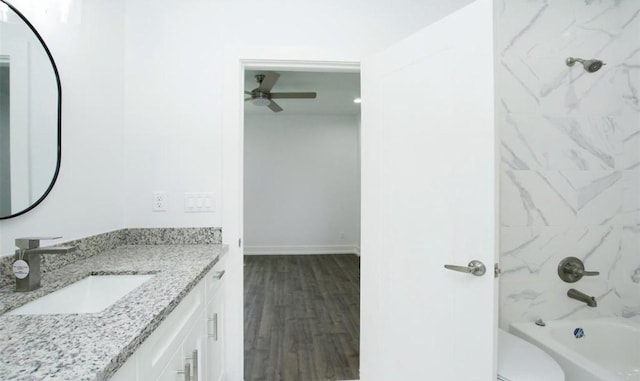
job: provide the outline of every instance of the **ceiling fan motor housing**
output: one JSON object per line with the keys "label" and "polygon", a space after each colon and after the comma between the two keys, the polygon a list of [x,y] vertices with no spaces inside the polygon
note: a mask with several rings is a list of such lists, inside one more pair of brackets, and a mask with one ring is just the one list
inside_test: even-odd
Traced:
{"label": "ceiling fan motor housing", "polygon": [[264,93],[259,91],[254,91],[252,94],[251,99],[251,103],[257,106],[266,106],[270,104],[271,102],[270,98],[268,93]]}

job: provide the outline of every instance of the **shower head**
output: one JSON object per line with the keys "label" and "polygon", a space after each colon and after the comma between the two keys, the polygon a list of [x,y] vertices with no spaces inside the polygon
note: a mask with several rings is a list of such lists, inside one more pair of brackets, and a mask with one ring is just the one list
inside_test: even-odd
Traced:
{"label": "shower head", "polygon": [[580,58],[568,57],[565,61],[566,65],[571,67],[577,62],[581,62],[584,68],[587,72],[592,73],[598,71],[605,63],[600,60],[594,59],[585,60]]}

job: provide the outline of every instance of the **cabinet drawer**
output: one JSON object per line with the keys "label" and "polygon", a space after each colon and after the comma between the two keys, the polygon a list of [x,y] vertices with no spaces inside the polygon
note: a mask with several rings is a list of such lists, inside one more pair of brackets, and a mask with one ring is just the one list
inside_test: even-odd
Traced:
{"label": "cabinet drawer", "polygon": [[223,255],[216,264],[207,274],[205,277],[206,291],[206,299],[210,300],[212,296],[224,281],[226,274],[225,266],[226,262],[226,255]]}
{"label": "cabinet drawer", "polygon": [[138,361],[138,370],[144,370],[145,379],[156,379],[165,367],[172,356],[179,349],[183,339],[192,328],[200,323],[206,307],[205,300],[205,290],[203,282],[199,282],[199,284],[192,290],[149,337],[144,342],[140,347]]}

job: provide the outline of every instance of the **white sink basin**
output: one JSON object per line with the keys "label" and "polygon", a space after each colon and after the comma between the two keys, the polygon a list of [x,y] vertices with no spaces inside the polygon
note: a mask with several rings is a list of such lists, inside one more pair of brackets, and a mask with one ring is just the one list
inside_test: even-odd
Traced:
{"label": "white sink basin", "polygon": [[7,313],[9,315],[61,314],[82,313],[96,313],[102,311],[127,294],[154,276],[153,274],[146,275],[102,275],[90,276],[63,288],[35,300]]}

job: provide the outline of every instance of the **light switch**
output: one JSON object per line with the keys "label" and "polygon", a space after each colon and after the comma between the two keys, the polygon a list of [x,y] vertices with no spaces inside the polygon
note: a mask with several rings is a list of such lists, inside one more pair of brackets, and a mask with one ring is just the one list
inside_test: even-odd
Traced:
{"label": "light switch", "polygon": [[214,193],[208,192],[186,192],[185,195],[185,200],[184,204],[185,212],[206,212],[211,213],[215,212],[213,194]]}

